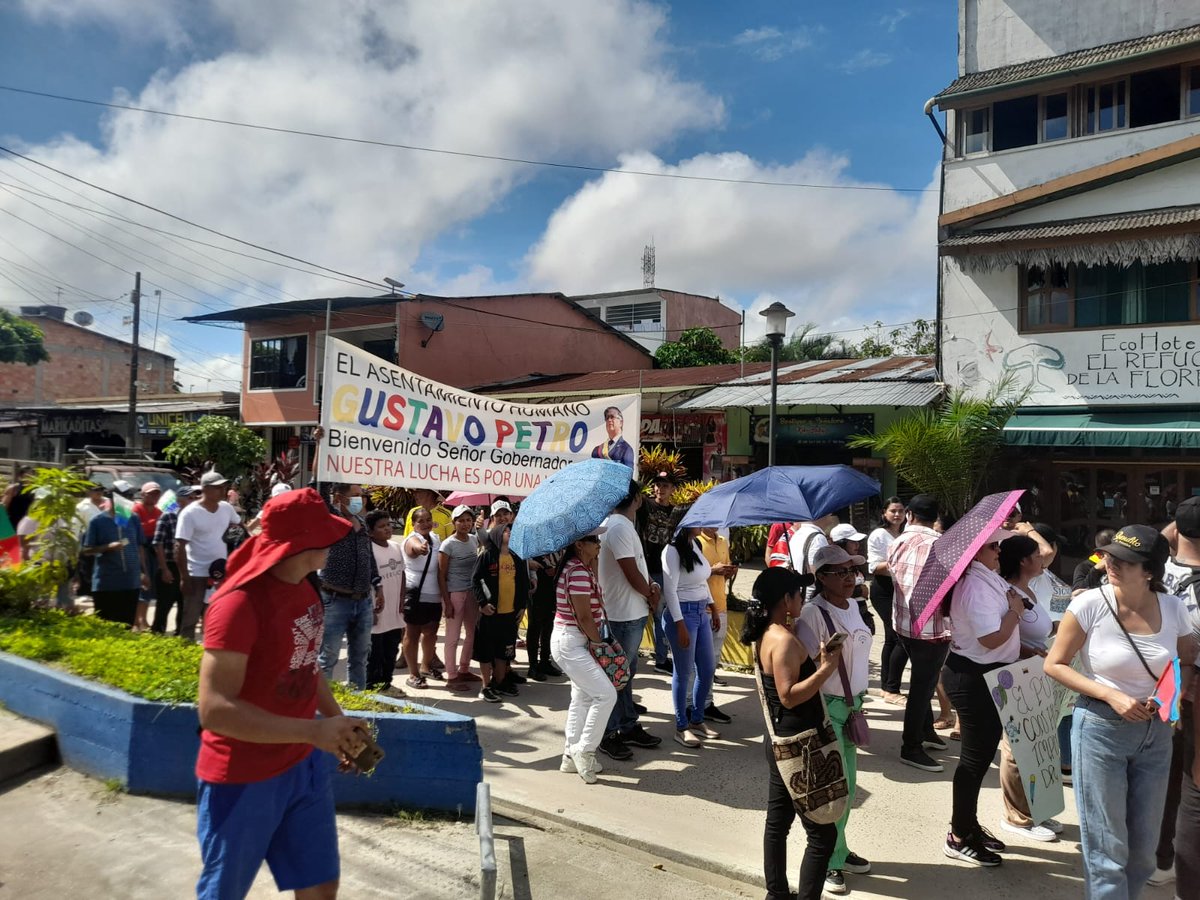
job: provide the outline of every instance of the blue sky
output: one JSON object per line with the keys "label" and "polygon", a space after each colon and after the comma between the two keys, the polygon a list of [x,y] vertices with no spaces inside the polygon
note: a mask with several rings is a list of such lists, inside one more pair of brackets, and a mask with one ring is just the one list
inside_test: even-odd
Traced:
{"label": "blue sky", "polygon": [[[652,5],[623,0],[584,8],[542,0],[521,4],[399,4],[386,14],[363,13],[362,5],[263,0],[248,12],[230,0],[195,6],[163,0],[25,0],[0,6],[0,84],[102,100],[124,95],[144,106],[481,153],[693,174],[859,186],[927,189],[925,193],[809,190],[704,184],[473,162],[167,120],[0,91],[0,134],[5,144],[70,172],[229,233],[374,280],[388,274],[431,293],[547,289],[576,293],[638,287],[640,247],[655,241],[662,286],[711,294],[753,311],[778,298],[827,330],[846,330],[876,319],[895,323],[933,312],[937,139],[921,105],[955,77],[956,11],[948,4],[698,2]],[[7,216],[4,234],[17,248],[0,246],[0,276],[0,301],[12,305],[52,294],[51,274],[109,298],[129,289],[125,274]],[[242,274],[204,285],[175,268],[150,273],[172,315],[297,296],[357,293],[352,287],[218,254],[241,272],[277,285],[287,295],[227,289]],[[234,377],[241,346],[236,334],[170,322],[162,330],[162,349],[179,354],[191,387]],[[0,205],[114,262],[101,219],[80,231],[6,192]],[[121,305],[67,292],[68,305],[103,312],[101,326],[119,334]],[[0,172],[66,199],[65,189],[0,161]],[[153,218],[106,196],[84,192],[136,219]]]}

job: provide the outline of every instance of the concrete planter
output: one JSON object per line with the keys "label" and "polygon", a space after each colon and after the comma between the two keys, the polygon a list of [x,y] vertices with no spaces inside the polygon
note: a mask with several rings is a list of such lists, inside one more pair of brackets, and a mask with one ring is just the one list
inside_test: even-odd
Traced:
{"label": "concrete planter", "polygon": [[[132,793],[195,797],[196,781],[193,769],[199,745],[197,712],[194,705],[173,706],[146,700],[0,651],[0,701],[14,712],[55,728],[64,764],[97,778],[116,778]],[[387,755],[371,778],[335,775],[335,795],[339,805],[425,808],[466,813],[474,811],[476,785],[482,780],[482,753],[473,719],[423,706],[421,715],[399,712],[369,714],[378,730],[377,739]],[[400,708],[400,704],[381,697],[382,701]]]}

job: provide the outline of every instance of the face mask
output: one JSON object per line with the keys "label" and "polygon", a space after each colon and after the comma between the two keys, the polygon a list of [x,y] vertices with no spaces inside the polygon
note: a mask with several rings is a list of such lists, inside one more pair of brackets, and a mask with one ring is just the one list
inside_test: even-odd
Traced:
{"label": "face mask", "polygon": [[360,497],[352,497],[348,499],[348,509],[351,514],[360,514],[363,508],[363,499]]}

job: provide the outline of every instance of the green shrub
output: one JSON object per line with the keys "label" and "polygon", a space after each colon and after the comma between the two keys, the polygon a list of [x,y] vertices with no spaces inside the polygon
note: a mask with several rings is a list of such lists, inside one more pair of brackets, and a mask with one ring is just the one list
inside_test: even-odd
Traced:
{"label": "green shrub", "polygon": [[[0,616],[0,650],[28,659],[53,665],[71,673],[124,691],[137,697],[172,704],[195,703],[197,696],[201,646],[172,637],[150,633],[134,633],[121,625],[89,616],[71,616],[56,610],[34,610],[27,614]],[[355,692],[340,684],[333,684],[334,695],[344,710],[372,712],[396,712],[397,707],[377,701],[371,694]],[[405,706],[403,712],[420,712],[414,708]]]}

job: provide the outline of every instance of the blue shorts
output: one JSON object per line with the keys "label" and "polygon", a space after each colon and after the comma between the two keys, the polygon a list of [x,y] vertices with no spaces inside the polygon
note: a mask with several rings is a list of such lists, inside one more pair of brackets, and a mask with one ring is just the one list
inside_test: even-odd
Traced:
{"label": "blue shorts", "polygon": [[197,897],[201,900],[223,900],[246,897],[265,859],[280,891],[294,891],[338,880],[340,872],[334,804],[330,774],[334,762],[328,754],[314,750],[304,760],[272,779],[246,784],[219,784],[200,781],[198,791],[198,831],[203,867],[197,886]]}

